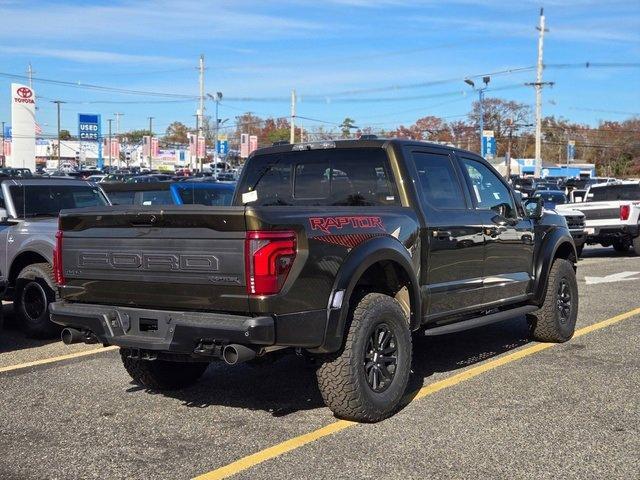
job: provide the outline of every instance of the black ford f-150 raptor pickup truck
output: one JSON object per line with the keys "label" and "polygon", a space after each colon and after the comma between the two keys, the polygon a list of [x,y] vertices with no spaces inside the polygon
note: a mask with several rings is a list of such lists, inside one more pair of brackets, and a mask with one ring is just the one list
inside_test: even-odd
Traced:
{"label": "black ford f-150 raptor pickup truck", "polygon": [[152,389],[180,388],[195,382],[215,358],[233,365],[289,347],[318,361],[317,382],[325,403],[340,417],[362,421],[377,421],[395,412],[408,383],[411,365],[413,331],[436,336],[527,314],[535,340],[563,343],[573,336],[577,313],[576,250],[563,216],[543,210],[539,198],[517,203],[509,186],[489,164],[473,153],[444,146],[405,140],[370,139],[273,146],[252,153],[240,178],[232,206],[116,206],[61,213],[54,268],[62,299],[51,305],[52,320],[64,326],[64,343],[87,341],[119,346],[123,364],[134,380]]}

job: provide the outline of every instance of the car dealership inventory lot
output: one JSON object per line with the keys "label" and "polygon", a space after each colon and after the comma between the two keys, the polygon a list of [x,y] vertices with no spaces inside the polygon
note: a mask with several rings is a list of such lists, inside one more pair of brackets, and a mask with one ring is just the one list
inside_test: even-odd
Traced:
{"label": "car dealership inventory lot", "polygon": [[[3,391],[0,412],[0,470],[5,478],[189,478],[210,472],[275,445],[277,457],[260,463],[253,457],[226,470],[242,478],[364,478],[383,474],[391,478],[431,477],[590,478],[631,478],[639,471],[640,371],[637,355],[640,332],[640,313],[576,338],[482,372],[467,381],[459,373],[531,347],[523,317],[463,333],[418,340],[409,398],[425,386],[443,386],[439,391],[422,390],[399,414],[376,425],[339,425],[320,399],[312,369],[302,358],[292,356],[261,366],[213,364],[198,384],[180,392],[154,395],[131,383],[114,350],[21,368],[6,369],[63,355],[94,350],[96,346],[74,346],[72,350],[58,342],[26,341],[9,326],[0,340],[0,387]],[[638,308],[639,274],[620,281],[596,280],[625,272],[640,272],[640,258],[590,246],[578,266],[580,297],[579,330]],[[328,426],[331,431],[317,441],[296,448],[301,442],[279,444]]]}

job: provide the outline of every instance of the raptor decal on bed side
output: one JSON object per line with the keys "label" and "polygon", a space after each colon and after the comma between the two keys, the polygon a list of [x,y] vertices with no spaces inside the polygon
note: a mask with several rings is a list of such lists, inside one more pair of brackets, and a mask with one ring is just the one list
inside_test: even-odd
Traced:
{"label": "raptor decal on bed side", "polygon": [[378,229],[382,231],[385,231],[382,218],[378,216],[333,216],[329,217],[310,217],[309,220],[312,230],[319,230],[326,234],[331,234],[331,230],[342,230],[343,228],[366,229]]}

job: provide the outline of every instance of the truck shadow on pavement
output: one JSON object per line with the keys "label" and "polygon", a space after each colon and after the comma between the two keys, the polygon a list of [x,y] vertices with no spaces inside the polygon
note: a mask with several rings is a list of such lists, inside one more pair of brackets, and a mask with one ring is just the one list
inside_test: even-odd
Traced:
{"label": "truck shadow on pavement", "polygon": [[17,319],[14,314],[12,304],[3,304],[3,310],[4,322],[2,330],[0,332],[0,353],[7,353],[41,346],[61,341],[59,336],[49,339],[40,339],[28,338],[21,329]]}
{"label": "truck shadow on pavement", "polygon": [[[168,397],[178,399],[187,407],[204,408],[212,406],[220,406],[265,411],[277,418],[300,411],[325,408],[316,384],[313,364],[297,355],[287,355],[270,364],[253,365],[247,364],[231,367],[221,362],[213,363],[200,381],[192,387],[179,391],[160,393]],[[435,337],[415,336],[414,341],[414,357],[412,373],[403,405],[407,405],[424,385],[436,380],[430,378],[441,373],[453,372],[520,347],[528,342],[528,328],[524,316],[499,323],[463,332]],[[145,389],[136,385],[127,390],[132,393]]]}

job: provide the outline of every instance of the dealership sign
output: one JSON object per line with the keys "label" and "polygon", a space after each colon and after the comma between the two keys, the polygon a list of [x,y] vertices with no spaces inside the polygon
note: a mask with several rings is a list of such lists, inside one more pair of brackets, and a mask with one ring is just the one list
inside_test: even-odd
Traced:
{"label": "dealership sign", "polygon": [[101,134],[101,116],[98,114],[78,114],[78,136],[81,141],[89,141],[96,142],[100,140]]}
{"label": "dealership sign", "polygon": [[30,86],[15,83],[11,83],[11,131],[12,143],[7,166],[19,168],[28,168],[35,171],[35,151],[36,137],[35,106],[36,96],[34,91]]}

